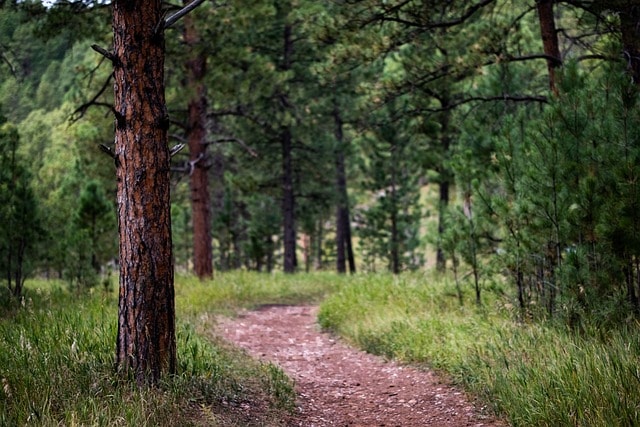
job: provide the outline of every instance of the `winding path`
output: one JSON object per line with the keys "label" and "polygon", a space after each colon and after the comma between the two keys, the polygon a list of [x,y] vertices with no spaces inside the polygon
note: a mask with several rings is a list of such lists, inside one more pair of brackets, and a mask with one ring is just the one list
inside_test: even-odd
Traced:
{"label": "winding path", "polygon": [[321,332],[316,322],[317,307],[305,306],[265,306],[258,310],[244,313],[234,319],[220,319],[218,324],[219,332],[225,339],[244,349],[254,357],[277,364],[295,381],[299,407],[297,420],[291,425],[308,427],[317,426],[400,426],[404,427],[423,426],[504,426],[505,424],[485,415],[469,401],[464,393],[446,384],[433,371],[425,371],[405,366],[353,349],[329,334]]}

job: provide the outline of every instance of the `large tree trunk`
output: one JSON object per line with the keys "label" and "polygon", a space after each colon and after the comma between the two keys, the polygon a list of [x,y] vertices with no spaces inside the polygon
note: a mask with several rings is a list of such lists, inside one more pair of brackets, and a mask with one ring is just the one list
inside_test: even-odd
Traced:
{"label": "large tree trunk", "polygon": [[[188,129],[188,142],[190,153],[190,161],[194,166],[190,174],[190,182],[193,230],[194,271],[201,280],[213,277],[211,230],[211,204],[209,190],[208,170],[210,164],[207,152],[206,135],[206,113],[207,106],[206,87],[203,81],[206,71],[206,56],[202,53],[195,53],[193,57],[187,61],[186,65],[188,78],[187,83],[187,91],[191,96],[188,107],[189,116]],[[191,15],[187,15],[184,19],[184,39],[187,46],[193,52],[197,52],[196,48],[200,40]],[[191,2],[191,0],[185,0],[185,5]]]}
{"label": "large tree trunk", "polygon": [[553,9],[554,0],[537,0],[536,5],[538,13],[539,21],[544,52],[547,57],[547,64],[549,76],[549,82],[550,88],[554,94],[558,94],[556,74],[556,69],[561,66],[562,62],[561,55],[559,49],[559,45]]}
{"label": "large tree trunk", "polygon": [[170,163],[167,136],[169,121],[165,103],[163,70],[165,50],[163,24],[158,25],[163,16],[161,0],[128,1],[114,0],[113,7],[115,102],[115,157],[117,169],[117,198],[120,251],[119,310],[116,361],[119,370],[134,377],[138,385],[156,384],[163,374],[176,372],[175,313],[170,214]]}

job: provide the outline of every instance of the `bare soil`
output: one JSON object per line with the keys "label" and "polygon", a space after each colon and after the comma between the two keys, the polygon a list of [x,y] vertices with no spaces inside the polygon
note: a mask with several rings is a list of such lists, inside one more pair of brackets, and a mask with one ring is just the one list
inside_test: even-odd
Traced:
{"label": "bare soil", "polygon": [[316,426],[438,426],[449,427],[472,426],[505,426],[506,424],[486,414],[461,391],[453,387],[433,372],[403,365],[354,349],[332,335],[322,332],[316,322],[317,306],[265,306],[255,311],[243,312],[238,318],[218,320],[218,333],[226,340],[244,349],[255,358],[277,364],[294,380],[298,399],[297,413],[288,425],[309,427]]}

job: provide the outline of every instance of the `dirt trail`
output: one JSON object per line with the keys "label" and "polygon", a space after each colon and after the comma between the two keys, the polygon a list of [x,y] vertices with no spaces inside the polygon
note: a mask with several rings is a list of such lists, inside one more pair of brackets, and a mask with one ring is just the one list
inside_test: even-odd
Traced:
{"label": "dirt trail", "polygon": [[467,398],[464,393],[449,386],[430,371],[424,371],[401,365],[351,348],[329,334],[321,332],[316,322],[317,308],[308,306],[268,306],[256,311],[246,312],[234,319],[221,319],[218,325],[219,333],[227,340],[245,349],[254,357],[276,363],[295,381],[298,396],[299,414],[293,426],[400,426],[404,427],[423,426],[504,426],[505,424],[483,415]]}

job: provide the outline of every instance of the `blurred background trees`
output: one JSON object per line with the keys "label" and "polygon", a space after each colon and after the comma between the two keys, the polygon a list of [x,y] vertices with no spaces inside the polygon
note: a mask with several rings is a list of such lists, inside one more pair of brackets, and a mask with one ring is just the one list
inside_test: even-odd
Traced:
{"label": "blurred background trees", "polygon": [[[561,317],[576,325],[585,314],[597,312],[611,321],[640,313],[640,264],[638,158],[638,7],[630,2],[585,2],[482,0],[473,1],[326,2],[253,0],[246,2],[207,2],[168,31],[166,68],[171,144],[187,146],[173,157],[172,209],[174,251],[177,271],[209,277],[213,270],[243,269],[296,271],[325,269],[399,272],[430,267],[454,271],[460,286],[472,288],[478,304],[485,289],[506,288],[522,316]],[[114,162],[98,148],[113,146],[111,69],[90,45],[110,46],[109,7],[103,2],[58,2],[49,7],[33,2],[2,2],[0,21],[0,108],[2,113],[1,154],[2,278],[17,296],[25,274],[64,278],[80,290],[100,283],[116,255]]]}

